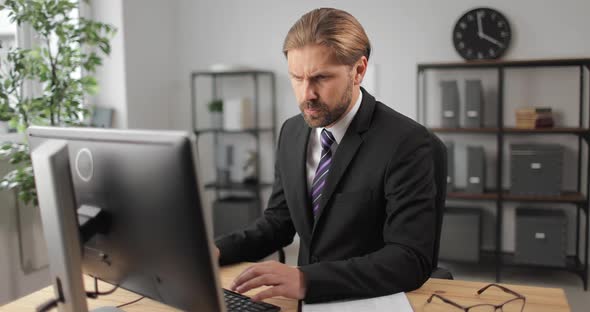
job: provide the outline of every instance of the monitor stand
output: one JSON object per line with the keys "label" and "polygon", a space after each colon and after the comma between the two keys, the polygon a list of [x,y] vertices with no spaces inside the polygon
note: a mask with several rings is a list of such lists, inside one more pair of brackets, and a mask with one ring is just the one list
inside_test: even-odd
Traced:
{"label": "monitor stand", "polygon": [[70,168],[67,142],[62,140],[48,140],[31,152],[31,157],[36,183],[39,207],[48,251],[51,279],[53,283],[56,298],[61,299],[58,305],[58,312],[87,312],[88,309],[82,276],[82,250],[80,242]]}
{"label": "monitor stand", "polygon": [[[32,163],[35,173],[39,204],[50,263],[51,279],[53,283],[56,298],[62,298],[57,307],[59,312],[88,312],[87,299],[82,276],[82,250],[72,183],[67,142],[62,140],[48,140],[31,152]],[[102,307],[92,310],[92,312],[124,312],[120,308],[112,307]]]}

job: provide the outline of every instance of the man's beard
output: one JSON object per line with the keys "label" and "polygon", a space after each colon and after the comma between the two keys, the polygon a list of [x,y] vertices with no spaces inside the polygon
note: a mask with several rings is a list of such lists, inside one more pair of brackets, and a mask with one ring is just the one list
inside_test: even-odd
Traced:
{"label": "man's beard", "polygon": [[[310,128],[314,128],[325,127],[334,123],[340,119],[348,109],[349,105],[352,105],[352,90],[353,84],[351,79],[348,85],[334,109],[330,110],[327,104],[320,99],[313,101],[308,101],[304,102],[299,105],[301,111],[304,119]],[[305,114],[305,108],[312,109],[318,109],[319,111],[317,117]]]}

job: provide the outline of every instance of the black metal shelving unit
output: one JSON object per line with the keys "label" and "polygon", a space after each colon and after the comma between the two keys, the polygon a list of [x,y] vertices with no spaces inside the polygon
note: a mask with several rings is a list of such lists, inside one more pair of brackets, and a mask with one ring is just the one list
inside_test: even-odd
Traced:
{"label": "black metal shelving unit", "polygon": [[[500,282],[502,267],[525,267],[538,269],[563,270],[577,274],[582,280],[584,288],[587,291],[588,281],[589,218],[590,170],[589,158],[587,160],[586,185],[582,186],[582,144],[586,143],[590,154],[590,122],[583,120],[589,108],[584,105],[585,95],[590,100],[590,95],[584,93],[584,88],[588,82],[584,73],[585,69],[590,71],[590,59],[580,58],[578,59],[520,60],[512,61],[481,61],[438,63],[425,63],[417,65],[417,114],[419,122],[426,123],[426,94],[427,90],[426,79],[426,71],[430,70],[485,69],[497,69],[498,102],[496,127],[490,128],[430,128],[433,132],[443,134],[462,134],[495,136],[497,147],[496,185],[494,189],[487,190],[482,194],[465,193],[460,190],[454,190],[446,195],[448,199],[457,200],[475,200],[492,201],[496,203],[495,250],[491,252],[482,252],[482,262],[489,263],[495,265],[496,281]],[[517,68],[540,68],[543,67],[570,67],[579,68],[579,114],[578,127],[551,128],[545,129],[524,129],[505,127],[503,118],[504,102],[504,77],[506,69]],[[512,195],[502,187],[504,144],[506,136],[541,135],[565,135],[573,135],[578,138],[577,161],[577,187],[575,191],[564,192],[559,196],[524,196]],[[515,263],[511,254],[502,251],[503,221],[503,202],[536,202],[569,204],[576,208],[576,247],[575,256],[567,256],[567,263],[565,267],[557,267],[523,264]],[[584,254],[580,253],[580,233],[584,233]],[[584,221],[584,230],[581,231],[582,217]]]}
{"label": "black metal shelving unit", "polygon": [[[192,128],[198,140],[203,135],[213,135],[215,169],[219,167],[219,158],[216,154],[220,136],[232,136],[249,135],[255,138],[256,151],[257,155],[256,162],[256,175],[259,179],[254,183],[245,183],[238,181],[232,181],[229,183],[221,183],[218,176],[216,175],[215,181],[205,183],[205,189],[214,191],[216,200],[220,198],[221,192],[244,191],[252,193],[257,200],[261,203],[261,190],[272,186],[272,181],[261,181],[260,166],[261,149],[260,138],[261,134],[268,133],[272,136],[272,143],[273,149],[276,142],[276,86],[275,75],[272,71],[256,70],[237,70],[233,71],[200,71],[192,72],[190,76],[191,87],[191,108]],[[211,90],[213,99],[220,98],[219,86],[222,79],[227,77],[240,77],[246,79],[252,79],[254,87],[254,94],[252,99],[254,107],[254,128],[238,130],[215,129],[209,128],[199,128],[197,122],[197,83],[198,79],[211,79]],[[262,77],[269,77],[269,84],[268,89],[270,93],[271,103],[270,107],[271,111],[271,115],[270,126],[260,127],[260,89]],[[285,263],[285,256],[283,250],[279,250],[279,260]]]}
{"label": "black metal shelving unit", "polygon": [[[254,137],[256,144],[257,160],[256,167],[257,169],[256,176],[260,178],[260,134],[269,132],[272,136],[272,144],[274,145],[276,141],[276,121],[276,87],[275,76],[273,72],[257,70],[245,71],[239,70],[237,71],[198,71],[191,73],[191,107],[192,129],[197,137],[208,134],[213,135],[214,146],[219,145],[219,137],[223,135],[250,135]],[[254,84],[254,94],[253,98],[254,110],[254,128],[238,130],[233,130],[206,128],[199,128],[197,122],[197,89],[196,85],[199,78],[206,78],[212,80],[212,98],[219,98],[220,94],[218,89],[219,81],[225,77],[240,77],[252,79]],[[260,107],[260,78],[262,76],[270,78],[270,83],[269,90],[271,93],[271,113],[272,119],[269,127],[259,127],[260,123],[259,117]],[[221,184],[216,177],[216,181],[204,184],[207,189],[212,189],[216,191],[216,198],[219,198],[219,190],[225,190],[237,189],[246,190],[259,189],[267,186],[272,183],[259,181],[255,185],[236,182],[225,184]],[[214,157],[216,162],[214,166],[218,167],[218,157]],[[255,193],[260,196],[259,192]]]}

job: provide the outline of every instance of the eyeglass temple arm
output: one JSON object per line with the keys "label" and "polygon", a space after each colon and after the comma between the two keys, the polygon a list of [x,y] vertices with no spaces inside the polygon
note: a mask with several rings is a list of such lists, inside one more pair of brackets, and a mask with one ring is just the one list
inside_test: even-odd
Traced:
{"label": "eyeglass temple arm", "polygon": [[457,303],[454,302],[437,294],[432,294],[427,301],[429,303],[431,302],[434,297],[436,297],[443,301],[444,302],[452,305],[460,309],[466,310],[464,309],[466,308],[462,306]]}
{"label": "eyeglass temple arm", "polygon": [[477,291],[477,294],[480,295],[486,290],[491,287],[494,286],[502,290],[507,293],[514,295],[520,298],[525,298],[524,296],[512,290],[500,285],[493,283],[491,284],[489,284],[486,286]]}

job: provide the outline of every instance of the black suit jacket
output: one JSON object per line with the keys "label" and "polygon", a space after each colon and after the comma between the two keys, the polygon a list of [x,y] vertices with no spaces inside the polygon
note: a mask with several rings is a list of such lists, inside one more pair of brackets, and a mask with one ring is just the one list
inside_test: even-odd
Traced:
{"label": "black suit jacket", "polygon": [[307,288],[305,301],[309,303],[340,299],[380,296],[419,288],[431,275],[435,233],[434,199],[435,189],[429,132],[422,126],[381,103],[363,89],[363,101],[336,151],[321,199],[319,211],[314,220],[307,187],[306,170],[307,144],[311,130],[300,115],[290,118],[283,124],[278,143],[273,191],[263,216],[245,230],[227,235],[215,241],[221,252],[220,264],[226,264],[243,261],[256,261],[291,243],[296,232],[300,235],[299,268],[304,274]]}

